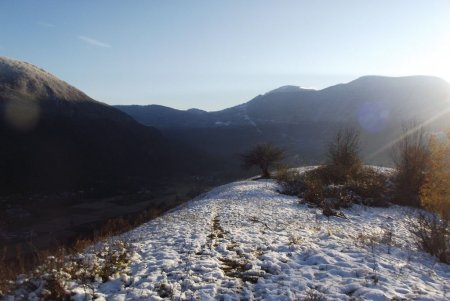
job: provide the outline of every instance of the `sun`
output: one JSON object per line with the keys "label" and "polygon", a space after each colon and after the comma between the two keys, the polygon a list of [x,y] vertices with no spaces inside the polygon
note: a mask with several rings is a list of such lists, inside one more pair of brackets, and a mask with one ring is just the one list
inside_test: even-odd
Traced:
{"label": "sun", "polygon": [[437,34],[422,44],[427,44],[417,49],[408,49],[405,54],[398,58],[398,61],[392,65],[392,73],[399,76],[414,75],[424,75],[435,76],[441,78],[449,83],[450,83],[450,37],[446,32],[441,34]]}

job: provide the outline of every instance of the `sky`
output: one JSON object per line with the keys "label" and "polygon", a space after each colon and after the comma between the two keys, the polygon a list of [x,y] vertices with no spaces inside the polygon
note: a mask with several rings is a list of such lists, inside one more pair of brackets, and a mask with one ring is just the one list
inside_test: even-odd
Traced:
{"label": "sky", "polygon": [[291,85],[319,89],[335,84],[348,82],[362,75],[402,76],[407,75],[432,75],[441,77],[450,82],[450,1],[417,0],[413,1],[330,0],[326,1],[206,0],[202,1],[172,0],[154,1],[76,0],[0,0],[0,55],[29,62],[43,68],[78,88],[97,100],[112,104],[159,104],[180,109],[197,108],[208,110],[218,110],[245,102],[260,94],[284,85]]}

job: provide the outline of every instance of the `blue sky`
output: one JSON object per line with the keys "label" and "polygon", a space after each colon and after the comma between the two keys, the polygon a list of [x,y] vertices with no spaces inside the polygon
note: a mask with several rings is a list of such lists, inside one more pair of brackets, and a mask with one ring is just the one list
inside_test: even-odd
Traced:
{"label": "blue sky", "polygon": [[293,85],[318,88],[349,81],[363,75],[374,74],[394,76],[421,74],[437,75],[450,82],[450,1],[371,1],[367,0],[343,1],[248,1],[180,1],[48,0],[0,0],[0,55],[30,62],[49,71],[100,101],[112,104],[160,104],[182,109],[194,107],[209,110],[217,110],[244,102],[259,94],[283,85]]}

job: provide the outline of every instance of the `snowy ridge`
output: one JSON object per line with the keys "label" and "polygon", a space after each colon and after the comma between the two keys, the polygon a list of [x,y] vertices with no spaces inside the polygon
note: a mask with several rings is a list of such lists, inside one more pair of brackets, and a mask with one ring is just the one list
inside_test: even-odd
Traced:
{"label": "snowy ridge", "polygon": [[[321,214],[318,209],[299,204],[297,198],[280,194],[278,185],[272,181],[241,181],[222,186],[122,236],[127,241],[133,245],[135,251],[129,273],[102,284],[96,290],[97,300],[301,300],[310,292],[315,292],[331,300],[450,300],[450,266],[439,263],[431,256],[415,249],[407,228],[412,209],[396,206],[388,208],[372,208],[356,205],[344,212],[346,219],[334,217],[328,219]],[[364,241],[364,237],[379,237],[387,229],[393,229],[393,242],[391,247],[381,241],[370,244]],[[82,300],[89,294],[85,289],[75,287],[75,299]]]}

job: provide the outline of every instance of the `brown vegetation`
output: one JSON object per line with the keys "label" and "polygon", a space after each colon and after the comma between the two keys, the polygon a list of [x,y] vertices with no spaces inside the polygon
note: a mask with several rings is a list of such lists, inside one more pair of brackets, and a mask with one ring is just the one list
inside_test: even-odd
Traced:
{"label": "brown vegetation", "polygon": [[360,143],[360,135],[358,130],[353,127],[349,127],[338,130],[334,138],[329,144],[327,153],[328,161],[322,174],[322,179],[326,181],[326,183],[341,184],[345,183],[353,179],[358,172],[362,168],[362,163],[359,157]]}
{"label": "brown vegetation", "polygon": [[448,139],[442,138],[432,137],[430,141],[430,167],[428,173],[425,175],[424,184],[421,188],[420,193],[420,197],[422,206],[437,213],[443,218],[449,220],[450,218],[450,140],[450,129],[448,130]]}
{"label": "brown vegetation", "polygon": [[293,170],[283,169],[278,172],[276,177],[278,182],[281,186],[284,193],[291,195],[297,195],[310,204],[314,204],[322,208],[325,215],[329,216],[333,215],[342,216],[336,210],[349,207],[354,203],[361,203],[374,206],[383,206],[387,204],[386,199],[386,184],[387,180],[386,176],[378,172],[372,168],[363,166],[358,154],[359,148],[359,132],[354,128],[345,128],[338,131],[328,146],[327,153],[328,159],[327,163],[317,168],[303,173]]}
{"label": "brown vegetation", "polygon": [[[47,290],[53,294],[46,297],[54,296],[58,300],[64,300],[63,295],[55,291],[59,287],[55,281],[58,280],[53,271],[64,271],[69,268],[75,271],[77,268],[86,270],[81,261],[74,261],[74,256],[79,253],[84,251],[87,247],[99,242],[105,241],[110,237],[121,234],[134,228],[141,224],[158,216],[163,212],[161,209],[149,209],[136,216],[128,218],[121,217],[109,220],[89,237],[82,237],[76,240],[73,244],[66,246],[61,246],[55,249],[49,250],[37,250],[30,256],[25,256],[20,249],[16,250],[16,258],[7,260],[5,256],[0,256],[0,297],[9,291],[14,288],[16,277],[21,274],[28,274],[37,277],[44,274],[48,274],[46,281],[48,286]],[[117,257],[118,252],[109,253],[109,251],[114,249],[105,244],[103,250],[98,253],[105,265],[96,268],[94,275],[100,275],[104,280],[121,266],[121,262],[125,261],[123,252]],[[117,243],[124,245],[120,240]],[[2,250],[5,255],[7,250]],[[91,270],[87,269],[89,275]]]}
{"label": "brown vegetation", "polygon": [[430,154],[424,128],[416,126],[414,122],[411,126],[404,126],[402,135],[400,139],[394,147],[394,160],[397,172],[394,181],[395,186],[394,197],[394,201],[399,204],[420,207],[420,201],[419,196],[421,188],[425,182],[425,176],[429,169],[429,164]]}

